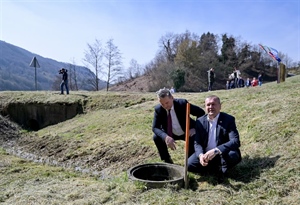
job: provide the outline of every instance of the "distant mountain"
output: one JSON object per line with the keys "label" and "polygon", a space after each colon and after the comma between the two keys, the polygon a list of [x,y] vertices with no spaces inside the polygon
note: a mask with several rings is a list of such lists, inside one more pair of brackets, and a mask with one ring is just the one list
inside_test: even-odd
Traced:
{"label": "distant mountain", "polygon": [[[94,73],[86,67],[74,65],[73,64],[60,62],[47,58],[41,56],[30,52],[24,49],[5,42],[0,40],[0,91],[8,90],[11,91],[21,91],[19,90],[29,91],[36,90],[35,85],[35,75],[37,80],[37,90],[59,90],[59,86],[61,77],[58,71],[63,67],[69,70],[69,77],[74,76],[74,72],[76,74],[77,84],[78,90],[94,90],[91,82],[91,79],[95,79]],[[35,68],[29,66],[31,62],[35,56],[38,61],[40,67],[36,69],[36,76],[35,73]],[[106,84],[102,81],[100,84],[100,88],[104,88]],[[75,88],[74,81],[71,83],[69,78],[69,83]]]}

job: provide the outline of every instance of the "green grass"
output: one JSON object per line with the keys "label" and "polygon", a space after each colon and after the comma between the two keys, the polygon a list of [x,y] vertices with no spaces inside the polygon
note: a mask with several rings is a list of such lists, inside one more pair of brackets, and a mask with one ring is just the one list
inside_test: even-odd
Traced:
{"label": "green grass", "polygon": [[[48,92],[0,92],[2,106],[9,102],[16,101],[28,102],[32,101],[41,103],[66,101],[70,103],[80,101],[85,104],[85,113],[59,124],[50,126],[36,132],[29,132],[23,131],[17,145],[23,150],[45,159],[43,163],[35,163],[7,154],[4,149],[0,149],[0,204],[177,204],[239,204],[243,205],[262,204],[300,204],[300,108],[300,75],[288,79],[283,83],[266,83],[262,87],[215,91],[208,93],[176,93],[175,97],[188,99],[192,103],[204,108],[204,100],[207,95],[214,94],[220,96],[222,103],[222,110],[236,117],[237,126],[240,133],[243,161],[233,170],[224,184],[216,184],[214,178],[200,176],[189,172],[189,189],[180,189],[170,186],[159,189],[149,189],[142,184],[130,181],[127,176],[127,170],[131,167],[142,163],[159,162],[160,160],[153,142],[151,128],[153,116],[153,108],[157,102],[155,93],[89,92],[73,92],[68,96],[61,96]],[[178,142],[176,151],[170,151],[175,164],[184,165],[184,142]],[[57,162],[58,166],[51,166],[46,164],[47,160]],[[83,172],[75,172],[75,167]]]}

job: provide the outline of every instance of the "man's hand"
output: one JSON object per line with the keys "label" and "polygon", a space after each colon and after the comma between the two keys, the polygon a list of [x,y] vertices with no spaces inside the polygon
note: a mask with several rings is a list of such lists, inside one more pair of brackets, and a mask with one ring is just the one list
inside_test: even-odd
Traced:
{"label": "man's hand", "polygon": [[203,166],[207,166],[208,165],[208,161],[210,161],[206,159],[204,154],[200,154],[199,157],[200,164]]}
{"label": "man's hand", "polygon": [[191,136],[195,135],[196,132],[194,128],[193,128],[189,130],[189,137],[193,137]]}
{"label": "man's hand", "polygon": [[176,150],[175,141],[172,137],[168,136],[165,138],[165,142],[168,147],[172,150]]}
{"label": "man's hand", "polygon": [[214,149],[212,149],[210,150],[204,154],[204,159],[208,161],[212,160],[216,155]]}

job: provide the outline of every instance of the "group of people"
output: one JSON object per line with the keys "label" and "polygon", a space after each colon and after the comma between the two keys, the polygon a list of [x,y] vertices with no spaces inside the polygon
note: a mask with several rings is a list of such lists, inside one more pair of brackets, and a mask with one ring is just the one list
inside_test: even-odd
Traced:
{"label": "group of people", "polygon": [[227,90],[230,89],[246,87],[248,88],[249,87],[262,86],[263,78],[261,73],[259,73],[258,77],[253,77],[252,79],[248,78],[245,80],[242,78],[241,73],[237,68],[234,68],[234,69],[233,73],[230,74],[228,79],[226,82],[226,88]]}
{"label": "group of people", "polygon": [[[190,118],[189,130],[188,167],[188,171],[203,174],[216,174],[219,183],[223,182],[228,170],[233,167],[241,161],[241,153],[239,149],[240,145],[239,133],[236,126],[234,117],[221,111],[221,102],[219,96],[212,95],[205,98],[205,105],[206,115],[204,110],[198,106],[190,103],[190,114],[196,117],[196,120]],[[154,142],[158,150],[161,160],[167,163],[174,163],[167,149],[176,150],[176,140],[185,140],[186,124],[186,108],[188,101],[185,99],[175,99],[169,89],[164,88],[159,90],[157,93],[159,104],[155,106],[152,130],[154,134],[153,137]]]}

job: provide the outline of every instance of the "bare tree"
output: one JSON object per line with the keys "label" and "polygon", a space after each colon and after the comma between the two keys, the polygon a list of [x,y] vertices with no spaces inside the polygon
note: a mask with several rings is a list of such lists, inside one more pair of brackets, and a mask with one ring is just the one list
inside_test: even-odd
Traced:
{"label": "bare tree", "polygon": [[143,70],[142,66],[138,64],[138,63],[135,59],[131,59],[129,67],[127,71],[128,79],[133,79],[142,75],[143,74]]}
{"label": "bare tree", "polygon": [[99,74],[101,71],[101,64],[103,56],[103,50],[102,45],[100,41],[96,39],[94,44],[92,46],[91,44],[87,44],[88,48],[89,49],[85,51],[85,58],[82,60],[87,63],[87,67],[89,67],[89,65],[93,67],[95,72],[95,78],[96,79],[92,80],[96,91],[100,90],[99,89]]}
{"label": "bare tree", "polygon": [[165,55],[169,63],[170,62],[174,62],[174,58],[176,57],[177,51],[176,46],[177,48],[176,41],[177,35],[176,35],[172,33],[167,33],[167,34],[161,37],[159,41],[159,43],[162,48],[162,54]]}
{"label": "bare tree", "polygon": [[114,39],[109,39],[106,44],[105,50],[104,52],[104,56],[106,60],[105,67],[106,65],[107,76],[106,87],[106,91],[108,91],[110,84],[118,80],[118,78],[122,73],[122,63],[121,58],[122,60],[121,54],[117,46],[114,45],[113,40]]}
{"label": "bare tree", "polygon": [[286,66],[286,68],[291,68],[293,63],[293,59],[288,56],[288,54],[284,54],[280,52],[279,51],[279,55],[282,61]]}

